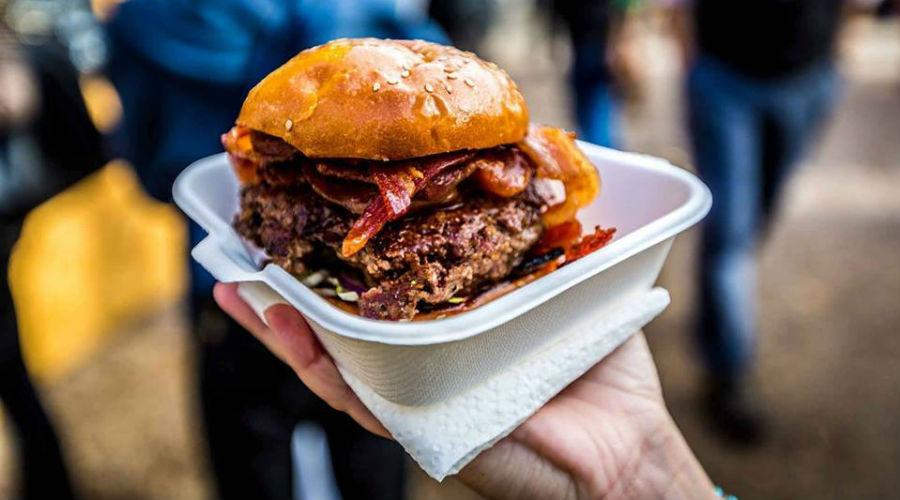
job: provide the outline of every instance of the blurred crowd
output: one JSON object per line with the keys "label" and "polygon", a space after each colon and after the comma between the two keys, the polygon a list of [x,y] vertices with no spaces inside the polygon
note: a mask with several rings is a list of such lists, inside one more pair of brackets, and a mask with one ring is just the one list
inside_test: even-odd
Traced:
{"label": "blurred crowd", "polygon": [[[500,9],[520,9],[529,2],[510,0],[170,0],[166,1],[0,0],[0,260],[4,271],[27,212],[114,159],[128,160],[149,196],[170,203],[173,179],[192,161],[221,151],[219,135],[230,128],[249,87],[298,51],[338,37],[420,38],[478,51]],[[766,438],[766,418],[750,381],[758,317],[755,293],[757,251],[777,210],[783,185],[815,140],[842,93],[834,58],[839,28],[850,11],[862,9],[887,17],[900,7],[895,1],[793,0],[671,0],[655,3],[637,0],[535,0],[547,30],[567,37],[571,50],[570,84],[574,121],[581,139],[611,147],[622,147],[621,112],[633,95],[642,62],[626,50],[632,16],[642,9],[659,8],[682,46],[689,131],[695,168],[714,194],[715,205],[704,225],[697,279],[696,353],[704,378],[704,401],[711,431],[734,443],[752,445]],[[292,437],[298,422],[316,422],[326,437],[336,484],[343,498],[401,498],[405,490],[404,455],[396,444],[369,434],[313,396],[290,370],[221,313],[211,298],[213,278],[191,263],[187,307],[197,358],[197,376],[204,431],[218,494],[222,498],[292,498],[297,478],[292,456]],[[53,428],[23,362],[12,298],[5,282],[0,287],[0,397],[17,433],[23,498],[72,498],[74,494]],[[84,105],[84,88],[112,85],[122,116],[113,124]],[[191,246],[205,236],[197,225],[187,224]]]}

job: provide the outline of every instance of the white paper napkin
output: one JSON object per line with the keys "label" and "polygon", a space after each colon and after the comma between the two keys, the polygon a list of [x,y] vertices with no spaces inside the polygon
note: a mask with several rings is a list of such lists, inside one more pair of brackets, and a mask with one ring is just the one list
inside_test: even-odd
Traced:
{"label": "white paper napkin", "polygon": [[[594,321],[521,361],[477,386],[442,402],[422,407],[404,406],[384,399],[350,373],[338,367],[346,381],[362,401],[429,476],[439,481],[457,472],[480,453],[507,435],[548,401],[664,310],[670,302],[668,291],[656,287],[647,293],[620,304]],[[283,300],[269,289],[267,296],[254,289],[254,293],[241,293],[258,313]]]}

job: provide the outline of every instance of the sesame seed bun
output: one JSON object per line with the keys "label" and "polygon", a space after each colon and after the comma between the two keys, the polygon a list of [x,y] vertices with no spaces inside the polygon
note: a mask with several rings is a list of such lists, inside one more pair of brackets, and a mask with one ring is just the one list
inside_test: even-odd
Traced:
{"label": "sesame seed bun", "polygon": [[480,149],[521,141],[528,130],[528,111],[523,97],[515,84],[504,71],[468,52],[422,41],[363,39],[340,39],[302,52],[271,73],[251,90],[241,110],[236,124],[281,138],[308,157],[398,160],[466,149]]}

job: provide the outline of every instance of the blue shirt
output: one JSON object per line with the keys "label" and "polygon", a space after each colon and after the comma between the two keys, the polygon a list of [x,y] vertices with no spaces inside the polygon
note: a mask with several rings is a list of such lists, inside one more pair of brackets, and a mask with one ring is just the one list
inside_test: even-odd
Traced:
{"label": "blue shirt", "polygon": [[[444,33],[423,14],[398,9],[394,0],[129,0],[118,7],[118,12],[106,27],[110,43],[110,60],[107,73],[119,92],[123,107],[123,121],[110,138],[113,153],[131,162],[148,193],[157,199],[169,201],[174,178],[192,161],[222,151],[219,137],[231,127],[249,88],[269,72],[303,49],[340,37],[420,38],[438,42],[446,42]],[[213,279],[195,264],[192,268],[194,294],[209,293]],[[191,227],[191,241],[195,244],[204,235],[198,227]]]}
{"label": "blue shirt", "polygon": [[189,163],[199,158],[221,151],[219,136],[229,129],[249,88],[269,72],[301,50],[340,37],[372,36],[390,38],[421,38],[444,43],[444,33],[425,17],[397,9],[394,0],[130,0],[122,4],[107,28],[111,46],[111,58],[107,71],[121,96],[124,113],[123,121],[112,137],[114,151],[134,165],[148,192],[155,197],[168,201],[175,176]]}

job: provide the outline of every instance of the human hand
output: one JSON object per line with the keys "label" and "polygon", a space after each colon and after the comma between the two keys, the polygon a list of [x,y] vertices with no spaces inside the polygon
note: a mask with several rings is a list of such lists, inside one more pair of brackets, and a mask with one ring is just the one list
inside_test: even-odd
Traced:
{"label": "human hand", "polygon": [[[681,436],[665,407],[656,371],[644,337],[638,333],[549,402],[511,434],[481,454],[461,471],[457,477],[477,492],[489,498],[715,498],[712,485]],[[365,407],[343,380],[329,355],[324,350],[301,315],[288,305],[274,305],[265,312],[268,328],[236,293],[236,284],[218,284],[214,295],[220,306],[246,328],[283,361],[288,364],[311,390],[334,408],[347,413],[369,431],[386,437],[390,434]]]}

